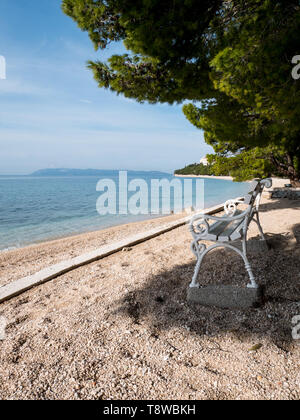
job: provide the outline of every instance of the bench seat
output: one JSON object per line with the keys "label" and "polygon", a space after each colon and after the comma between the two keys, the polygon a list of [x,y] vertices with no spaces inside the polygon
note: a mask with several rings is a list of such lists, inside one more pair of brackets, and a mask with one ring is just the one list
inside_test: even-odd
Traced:
{"label": "bench seat", "polygon": [[[235,241],[242,238],[243,234],[243,226],[244,220],[240,220],[228,221],[218,221],[212,224],[209,229],[207,237],[208,240],[223,242]],[[236,211],[235,216],[242,214],[242,211]]]}

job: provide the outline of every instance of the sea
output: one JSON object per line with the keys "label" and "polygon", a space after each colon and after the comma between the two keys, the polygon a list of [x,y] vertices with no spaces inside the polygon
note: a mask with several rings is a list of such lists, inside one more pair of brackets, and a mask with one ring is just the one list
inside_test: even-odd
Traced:
{"label": "sea", "polygon": [[[0,176],[0,252],[50,240],[74,235],[82,233],[105,229],[110,227],[153,218],[161,217],[163,204],[162,199],[159,200],[159,213],[152,211],[151,199],[149,199],[149,214],[100,214],[97,210],[97,203],[102,192],[97,191],[97,186],[102,177],[96,176]],[[230,198],[234,198],[245,195],[249,188],[248,183],[235,183],[231,181],[216,179],[203,179],[203,208],[208,208],[226,201]],[[166,179],[170,182],[174,179],[173,175],[160,173],[144,172],[139,174],[127,172],[128,184],[136,178],[143,179],[149,187],[149,195],[151,191],[151,183],[153,179]],[[116,184],[116,199],[125,191],[120,191],[119,172],[112,172],[109,179]],[[196,198],[197,189],[202,188],[201,184],[196,184],[196,178],[186,178],[189,182],[193,182],[193,187],[190,192],[193,205]],[[178,207],[175,195],[171,194],[170,214]],[[184,178],[176,178],[184,186]],[[127,192],[128,198],[135,193]],[[128,188],[123,184],[122,188]]]}

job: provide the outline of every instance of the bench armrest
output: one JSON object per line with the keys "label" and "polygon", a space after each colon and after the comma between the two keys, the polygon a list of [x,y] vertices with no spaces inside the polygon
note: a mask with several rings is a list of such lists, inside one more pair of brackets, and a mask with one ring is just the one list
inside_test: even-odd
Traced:
{"label": "bench armrest", "polygon": [[[223,222],[226,221],[230,222],[232,221],[241,220],[241,222],[248,216],[249,216],[251,212],[251,208],[249,206],[245,211],[240,214],[236,216],[226,216],[220,217],[207,214],[200,214],[196,215],[191,219],[189,227],[190,227],[190,231],[194,237],[204,236],[208,234],[209,230],[209,225],[208,221],[210,220]],[[198,221],[198,223],[194,223]]]}
{"label": "bench armrest", "polygon": [[251,211],[250,207],[249,209],[248,207],[245,211],[240,214],[236,216],[215,216],[203,213],[204,214],[200,214],[196,215],[192,218],[190,223],[194,223],[196,221],[200,219],[206,220],[223,221],[232,221],[242,219],[246,217]]}
{"label": "bench armrest", "polygon": [[224,210],[227,216],[235,216],[236,211],[237,213],[237,208],[239,204],[244,204],[244,198],[240,199],[232,199],[227,201],[224,206]]}

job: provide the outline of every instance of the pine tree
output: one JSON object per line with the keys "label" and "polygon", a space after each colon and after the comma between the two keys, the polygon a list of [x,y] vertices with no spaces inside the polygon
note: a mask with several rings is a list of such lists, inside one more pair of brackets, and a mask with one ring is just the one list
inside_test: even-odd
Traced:
{"label": "pine tree", "polygon": [[110,42],[123,42],[129,54],[111,56],[106,64],[100,61],[88,63],[99,86],[141,102],[174,104],[191,101],[189,105],[184,105],[184,113],[193,124],[204,131],[206,141],[214,147],[216,152],[215,161],[231,164],[235,156],[242,166],[235,173],[237,178],[252,177],[256,172],[263,176],[276,172],[291,179],[295,185],[300,184],[300,81],[292,78],[292,58],[300,52],[300,9],[299,0],[101,0],[63,0],[63,11],[76,21],[82,30],[87,31],[96,49],[105,49]]}

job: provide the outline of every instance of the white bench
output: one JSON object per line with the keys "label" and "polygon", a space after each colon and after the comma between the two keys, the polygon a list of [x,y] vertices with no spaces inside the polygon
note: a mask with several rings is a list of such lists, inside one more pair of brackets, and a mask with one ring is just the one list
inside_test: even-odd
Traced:
{"label": "white bench", "polygon": [[[249,226],[252,221],[256,223],[259,229],[261,240],[265,242],[265,237],[260,223],[259,214],[259,207],[262,194],[264,188],[272,188],[272,179],[267,179],[263,180],[257,180],[252,182],[250,191],[245,198],[244,201],[230,200],[225,203],[224,210],[226,215],[222,217],[200,214],[193,217],[190,223],[190,230],[193,237],[192,250],[197,258],[197,262],[192,282],[190,288],[200,288],[198,277],[204,257],[212,250],[221,247],[228,248],[238,253],[244,260],[245,266],[250,278],[250,282],[247,287],[254,289],[258,288],[251,266],[247,257],[247,235]],[[239,204],[247,204],[248,206],[244,212],[237,209]],[[208,247],[202,241],[211,241],[215,243]],[[238,248],[237,240],[242,241],[242,250]],[[209,221],[215,222],[209,225]]]}

